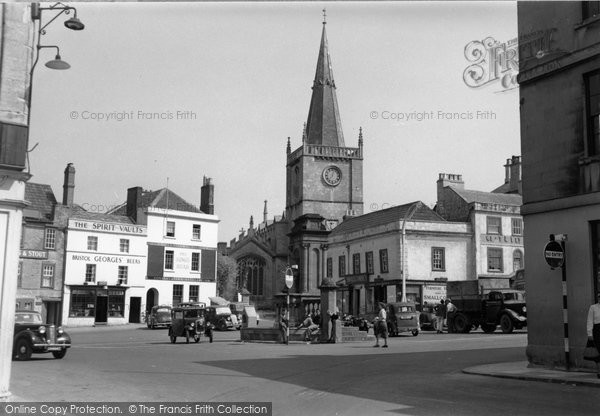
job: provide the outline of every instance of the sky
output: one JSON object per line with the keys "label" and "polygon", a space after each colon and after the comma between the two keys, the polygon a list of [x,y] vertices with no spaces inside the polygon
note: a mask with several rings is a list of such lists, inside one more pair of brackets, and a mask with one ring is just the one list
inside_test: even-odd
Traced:
{"label": "sky", "polygon": [[[127,189],[136,185],[152,191],[166,187],[193,204],[199,205],[203,176],[211,177],[215,186],[215,213],[220,218],[219,241],[229,241],[247,228],[251,214],[259,224],[266,199],[269,219],[285,211],[285,172],[287,136],[291,138],[292,151],[301,145],[302,129],[307,118],[320,41],[324,6],[327,14],[327,36],[346,146],[357,146],[359,127],[364,131],[364,213],[419,200],[433,207],[436,200],[436,182],[439,173],[462,174],[466,189],[489,191],[503,184],[505,160],[520,153],[518,88],[506,89],[498,79],[473,89],[464,80],[470,43],[490,38],[502,44],[513,41],[517,35],[516,2],[465,2],[197,3],[75,3],[86,30],[75,32],[63,27],[63,15],[48,27],[41,44],[59,46],[62,59],[72,66],[66,71],[49,70],[42,64],[54,58],[52,49],[43,49],[34,73],[30,145],[31,182],[51,184],[58,201],[62,200],[63,172],[68,162],[76,168],[75,202],[93,212],[104,212],[126,200]],[[484,54],[484,70],[492,59]],[[52,17],[51,12],[44,12],[45,22]]]}

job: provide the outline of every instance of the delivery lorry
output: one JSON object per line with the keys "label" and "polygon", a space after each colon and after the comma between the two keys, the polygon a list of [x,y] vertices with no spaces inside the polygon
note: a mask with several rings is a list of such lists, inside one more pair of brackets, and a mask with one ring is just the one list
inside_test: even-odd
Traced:
{"label": "delivery lorry", "polygon": [[447,296],[457,308],[454,317],[450,319],[452,323],[454,332],[466,333],[480,326],[485,333],[493,333],[499,325],[503,333],[511,333],[515,329],[521,329],[527,325],[527,319],[525,299],[525,292],[508,288],[496,287],[486,287],[478,280],[470,281],[448,282],[447,287]]}

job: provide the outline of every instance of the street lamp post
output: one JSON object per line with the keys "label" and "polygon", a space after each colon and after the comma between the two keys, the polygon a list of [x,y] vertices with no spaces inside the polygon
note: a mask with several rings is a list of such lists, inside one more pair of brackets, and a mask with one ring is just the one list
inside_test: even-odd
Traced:
{"label": "street lamp post", "polygon": [[400,250],[401,258],[402,289],[402,302],[406,302],[406,256],[405,250],[406,234],[406,222],[411,219],[414,214],[416,210],[420,205],[420,201],[416,201],[418,202],[413,203],[409,209],[407,214],[404,216],[402,225],[401,236],[401,246]]}

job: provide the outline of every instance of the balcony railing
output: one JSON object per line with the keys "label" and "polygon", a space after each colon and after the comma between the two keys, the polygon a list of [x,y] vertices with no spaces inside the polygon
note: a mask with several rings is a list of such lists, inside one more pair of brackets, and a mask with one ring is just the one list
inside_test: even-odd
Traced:
{"label": "balcony railing", "polygon": [[330,158],[357,159],[362,159],[362,148],[344,147],[317,145],[304,144],[297,149],[288,156],[288,161],[294,160],[303,155],[309,155]]}

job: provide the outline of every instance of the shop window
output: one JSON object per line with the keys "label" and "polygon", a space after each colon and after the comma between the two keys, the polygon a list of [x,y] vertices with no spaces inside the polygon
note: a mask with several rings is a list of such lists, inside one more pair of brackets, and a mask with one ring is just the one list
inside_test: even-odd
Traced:
{"label": "shop window", "polygon": [[189,301],[192,302],[197,302],[199,297],[199,286],[197,285],[190,285],[189,290]]}
{"label": "shop window", "polygon": [[129,243],[130,243],[129,239],[120,239],[120,252],[125,253],[129,253]]}
{"label": "shop window", "polygon": [[165,257],[164,268],[167,270],[173,270],[174,255],[174,251],[170,250],[166,250],[165,253]]}
{"label": "shop window", "polygon": [[45,229],[44,242],[44,248],[47,249],[55,249],[56,247],[56,229],[51,228],[47,228]]}
{"label": "shop window", "polygon": [[169,237],[175,237],[175,222],[173,221],[167,221],[166,226],[166,236]]}
{"label": "shop window", "polygon": [[432,247],[431,251],[432,265],[432,270],[435,271],[445,271],[445,248],[436,247]]}
{"label": "shop window", "polygon": [[43,264],[42,269],[41,287],[44,288],[53,288],[54,286],[54,267],[56,267],[52,264]]}
{"label": "shop window", "polygon": [[121,285],[127,285],[128,279],[128,266],[119,266],[118,269],[118,284]]}
{"label": "shop window", "polygon": [[501,217],[494,217],[488,216],[487,218],[486,216],[487,228],[487,234],[496,235],[502,235]]}
{"label": "shop window", "polygon": [[383,250],[379,250],[380,270],[381,273],[387,273],[389,272],[388,259],[388,253],[387,249],[381,249]]}
{"label": "shop window", "polygon": [[200,269],[200,265],[199,267],[200,261],[200,253],[196,252],[194,252],[192,253],[191,264],[191,270],[194,271],[198,272]]}
{"label": "shop window", "polygon": [[94,236],[88,236],[87,239],[87,249],[91,251],[97,251],[98,249],[98,237]]}
{"label": "shop window", "polygon": [[360,257],[360,253],[357,253],[353,254],[353,274],[357,275],[360,274],[361,270]]}
{"label": "shop window", "polygon": [[174,284],[173,287],[173,292],[172,305],[175,306],[179,305],[182,301],[183,295],[183,285],[179,284]]}
{"label": "shop window", "polygon": [[95,312],[96,294],[95,290],[79,289],[73,289],[71,293],[71,299],[69,313],[69,317],[95,317]]}
{"label": "shop window", "polygon": [[112,289],[108,291],[109,317],[122,318],[124,309],[125,301],[125,290],[119,289]]}
{"label": "shop window", "polygon": [[370,251],[365,253],[366,266],[366,270],[367,274],[374,274],[374,270],[373,253],[374,252]]}
{"label": "shop window", "polygon": [[488,272],[503,272],[503,256],[502,249],[498,248],[488,248],[487,252],[488,266]]}
{"label": "shop window", "polygon": [[96,279],[96,265],[94,264],[86,264],[85,282],[90,283],[95,283]]}

